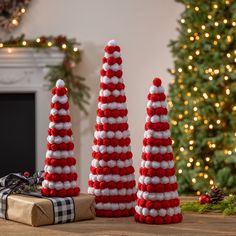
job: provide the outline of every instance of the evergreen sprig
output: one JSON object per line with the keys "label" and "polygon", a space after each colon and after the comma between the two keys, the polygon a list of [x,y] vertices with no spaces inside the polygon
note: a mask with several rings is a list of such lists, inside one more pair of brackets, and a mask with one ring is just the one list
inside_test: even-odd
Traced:
{"label": "evergreen sprig", "polygon": [[207,204],[202,205],[198,202],[194,201],[186,203],[181,204],[181,208],[183,212],[197,212],[201,214],[209,212],[222,213],[225,215],[235,215],[236,213],[236,196],[234,195],[226,198],[222,201],[221,201],[216,204],[209,203]]}

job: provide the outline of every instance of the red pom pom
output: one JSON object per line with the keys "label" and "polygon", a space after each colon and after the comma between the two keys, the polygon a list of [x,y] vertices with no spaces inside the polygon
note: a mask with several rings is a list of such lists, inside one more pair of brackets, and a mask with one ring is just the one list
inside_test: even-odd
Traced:
{"label": "red pom pom", "polygon": [[145,216],[141,215],[139,215],[139,221],[143,223],[144,221],[145,223]]}
{"label": "red pom pom", "polygon": [[114,57],[109,57],[107,60],[108,65],[112,65],[115,64],[116,60]]}
{"label": "red pom pom", "polygon": [[157,87],[161,86],[162,83],[160,78],[155,78],[153,81],[153,85],[157,86]]}
{"label": "red pom pom", "polygon": [[106,75],[109,79],[110,78],[114,76],[114,71],[110,70],[106,71]]}
{"label": "red pom pom", "polygon": [[42,188],[41,191],[42,195],[47,197],[50,196],[50,189],[44,188]]}
{"label": "red pom pom", "polygon": [[121,78],[123,74],[124,73],[120,70],[119,70],[115,72],[115,76],[119,78]]}
{"label": "red pom pom", "polygon": [[120,217],[122,214],[121,210],[117,210],[113,212],[113,215],[116,217]]}
{"label": "red pom pom", "polygon": [[80,188],[78,187],[77,186],[74,190],[74,196],[78,196],[80,192]]}
{"label": "red pom pom", "polygon": [[106,71],[102,69],[100,72],[101,77],[102,76],[105,76],[106,75]]}
{"label": "red pom pom", "polygon": [[146,223],[148,224],[152,224],[153,222],[153,217],[149,216],[147,216],[145,220]]}
{"label": "red pom pom", "polygon": [[172,222],[172,218],[168,215],[164,216],[164,223],[166,224],[170,224]]}
{"label": "red pom pom", "polygon": [[155,224],[163,224],[163,220],[162,217],[158,216],[156,217],[155,218]]}
{"label": "red pom pom", "polygon": [[74,192],[73,189],[69,188],[71,189],[66,190],[66,196],[70,197],[73,196],[74,196]]}
{"label": "red pom pom", "polygon": [[66,190],[64,189],[62,189],[58,191],[58,196],[61,197],[65,197],[66,195]]}
{"label": "red pom pom", "polygon": [[139,221],[139,214],[135,213],[134,215],[135,221]]}
{"label": "red pom pom", "polygon": [[56,197],[57,195],[57,191],[55,189],[51,189],[50,192],[49,196],[50,195],[52,197]]}
{"label": "red pom pom", "polygon": [[105,210],[104,212],[104,216],[107,217],[112,217],[112,215],[113,215],[111,210]]}

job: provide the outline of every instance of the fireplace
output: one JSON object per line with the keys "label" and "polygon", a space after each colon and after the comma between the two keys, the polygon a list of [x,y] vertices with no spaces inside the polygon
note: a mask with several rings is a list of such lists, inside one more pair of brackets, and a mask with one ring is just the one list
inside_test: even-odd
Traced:
{"label": "fireplace", "polygon": [[0,176],[6,175],[11,172],[23,172],[27,170],[31,173],[35,172],[35,116],[35,93],[0,93],[0,103],[1,113],[0,117],[1,131],[0,139],[1,149],[1,155]]}
{"label": "fireplace", "polygon": [[51,97],[49,90],[49,84],[44,78],[48,70],[48,65],[55,65],[62,61],[64,55],[56,49],[44,50],[37,52],[33,49],[25,48],[12,48],[11,53],[6,49],[0,49],[0,106],[1,110],[0,115],[1,128],[0,143],[1,156],[0,177],[11,172],[19,172],[28,171],[32,173],[36,170],[41,170],[45,159],[47,131],[49,122],[48,119],[50,108],[49,106]]}

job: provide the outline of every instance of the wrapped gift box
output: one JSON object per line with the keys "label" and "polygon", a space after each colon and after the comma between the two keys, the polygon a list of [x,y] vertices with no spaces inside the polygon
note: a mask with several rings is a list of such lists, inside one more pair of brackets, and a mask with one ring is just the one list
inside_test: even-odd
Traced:
{"label": "wrapped gift box", "polygon": [[[55,222],[55,214],[52,202],[49,199],[17,194],[8,196],[7,201],[7,206],[6,219],[26,224],[33,226],[38,226],[54,224]],[[93,219],[95,218],[95,206],[94,197],[90,195],[86,194],[81,194],[77,197],[73,197],[75,214],[74,221],[77,221]]]}

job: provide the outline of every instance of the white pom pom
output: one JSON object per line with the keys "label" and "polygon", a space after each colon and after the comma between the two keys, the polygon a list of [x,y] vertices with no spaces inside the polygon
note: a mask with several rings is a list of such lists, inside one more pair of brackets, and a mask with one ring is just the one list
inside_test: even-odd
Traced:
{"label": "white pom pom", "polygon": [[118,191],[119,195],[123,196],[126,195],[126,190],[127,189],[123,188]]}
{"label": "white pom pom", "polygon": [[148,200],[149,194],[148,192],[143,192],[142,197],[146,200]]}
{"label": "white pom pom", "polygon": [[161,178],[161,180],[162,184],[166,184],[169,183],[169,178],[164,176],[164,177]]}
{"label": "white pom pom", "polygon": [[109,154],[114,152],[114,147],[110,146],[108,146],[107,149],[107,153],[109,153]]}
{"label": "white pom pom", "polygon": [[114,160],[111,160],[107,162],[108,167],[112,168],[115,167],[116,163]]}
{"label": "white pom pom", "polygon": [[153,209],[152,209],[149,211],[151,216],[154,217],[156,217],[158,215],[157,210]]}
{"label": "white pom pom", "polygon": [[70,167],[69,166],[65,166],[63,169],[63,173],[68,174],[70,173]]}
{"label": "white pom pom", "polygon": [[168,168],[168,162],[164,161],[162,161],[161,164],[161,168],[165,169]]}
{"label": "white pom pom", "polygon": [[54,170],[54,172],[60,174],[62,173],[62,168],[58,166],[59,167],[55,167]]}
{"label": "white pom pom", "polygon": [[107,150],[106,146],[105,145],[101,145],[100,147],[99,145],[99,150],[101,153],[105,153]]}
{"label": "white pom pom", "polygon": [[169,216],[173,216],[174,214],[174,209],[173,208],[169,208],[167,209],[167,213]]}
{"label": "white pom pom", "polygon": [[152,148],[152,152],[151,150],[152,154],[157,154],[159,152],[159,148],[155,146],[153,146]]}
{"label": "white pom pom", "polygon": [[106,210],[110,210],[111,208],[111,203],[106,203],[104,204],[103,205],[103,209]]}
{"label": "white pom pom", "polygon": [[151,166],[151,162],[149,161],[145,161],[145,168],[150,168]]}
{"label": "white pom pom", "polygon": [[135,210],[139,215],[142,214],[142,208],[136,205],[135,208]]}
{"label": "white pom pom", "polygon": [[153,184],[157,184],[160,183],[160,178],[156,176],[154,177],[152,177],[152,182]]}
{"label": "white pom pom", "polygon": [[113,90],[112,92],[113,96],[118,97],[121,93],[122,89],[121,91],[117,90]]}
{"label": "white pom pom", "polygon": [[111,92],[110,91],[106,89],[107,90],[103,90],[103,96],[107,97],[111,95]]}
{"label": "white pom pom", "polygon": [[166,210],[164,209],[160,209],[159,211],[159,215],[163,217],[166,215]]}
{"label": "white pom pom", "polygon": [[71,186],[71,185],[69,181],[65,181],[64,183],[64,187],[66,190],[72,187]]}
{"label": "white pom pom", "polygon": [[76,171],[76,167],[74,165],[70,167],[71,171],[70,169],[71,173],[77,172]]}
{"label": "white pom pom", "polygon": [[122,152],[122,147],[118,146],[115,147],[115,152],[120,153]]}
{"label": "white pom pom", "polygon": [[102,124],[106,124],[108,120],[106,117],[101,117],[100,119]]}
{"label": "white pom pom", "polygon": [[146,184],[146,185],[151,183],[151,177],[148,177],[148,176],[144,178],[144,184]]}
{"label": "white pom pom", "polygon": [[114,77],[111,78],[111,82],[115,84],[116,84],[120,81],[119,80],[118,78],[114,76]]}
{"label": "white pom pom", "polygon": [[158,88],[157,87],[152,85],[149,90],[150,93],[153,94],[157,93],[158,92]]}
{"label": "white pom pom", "polygon": [[57,79],[56,86],[57,88],[61,88],[65,86],[65,84],[63,80],[59,79],[58,81]]}
{"label": "white pom pom", "polygon": [[72,189],[73,188],[77,187],[77,182],[76,181],[72,181],[71,184]]}
{"label": "white pom pom", "polygon": [[143,208],[142,210],[142,214],[145,216],[148,216],[149,214],[149,210],[147,208]]}
{"label": "white pom pom", "polygon": [[61,182],[57,182],[55,185],[56,190],[61,190],[63,187],[63,183]]}
{"label": "white pom pom", "polygon": [[120,139],[122,138],[122,132],[120,131],[116,131],[115,134],[115,138]]}
{"label": "white pom pom", "polygon": [[118,190],[116,189],[110,189],[110,192],[109,190],[109,189],[107,190],[111,193],[109,194],[113,196],[118,195]]}
{"label": "white pom pom", "polygon": [[163,146],[160,147],[160,152],[161,154],[165,154],[167,151],[167,147]]}
{"label": "white pom pom", "polygon": [[160,201],[164,200],[164,194],[163,193],[159,193],[156,195],[156,199]]}
{"label": "white pom pom", "polygon": [[117,162],[117,166],[120,168],[124,168],[125,165],[123,161],[119,160]]}
{"label": "white pom pom", "polygon": [[172,196],[171,192],[165,192],[164,195],[164,199],[166,200],[170,200],[171,198],[171,194]]}
{"label": "white pom pom", "polygon": [[54,189],[55,188],[55,184],[53,182],[49,182],[48,186],[49,186],[50,189]]}
{"label": "white pom pom", "polygon": [[124,203],[119,203],[119,208],[120,210],[124,210],[126,206],[125,205]]}
{"label": "white pom pom", "polygon": [[152,168],[155,168],[156,169],[160,167],[160,163],[155,161],[153,161],[152,164]]}
{"label": "white pom pom", "polygon": [[115,133],[111,131],[108,131],[107,134],[108,139],[109,138],[113,138],[115,135]]}
{"label": "white pom pom", "polygon": [[117,46],[117,42],[115,40],[111,40],[106,44],[109,46]]}

